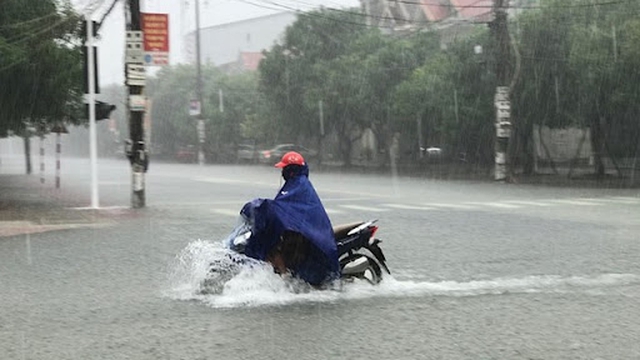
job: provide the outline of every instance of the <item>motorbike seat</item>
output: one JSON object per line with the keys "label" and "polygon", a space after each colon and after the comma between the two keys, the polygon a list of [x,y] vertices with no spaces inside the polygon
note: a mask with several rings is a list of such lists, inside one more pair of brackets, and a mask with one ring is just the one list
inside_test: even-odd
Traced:
{"label": "motorbike seat", "polygon": [[364,223],[362,220],[361,222],[357,222],[339,225],[333,227],[334,236],[336,240],[346,237],[348,232]]}

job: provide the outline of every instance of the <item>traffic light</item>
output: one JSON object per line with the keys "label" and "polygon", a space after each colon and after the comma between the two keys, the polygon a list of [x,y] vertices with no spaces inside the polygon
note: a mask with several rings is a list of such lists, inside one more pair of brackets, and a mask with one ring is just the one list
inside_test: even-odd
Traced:
{"label": "traffic light", "polygon": [[[101,23],[96,22],[98,21],[93,20],[92,23],[92,32],[93,38],[99,38],[99,36],[98,32],[101,25]],[[87,22],[85,19],[82,23],[81,33],[80,34],[83,40],[87,41]]]}
{"label": "traffic light", "polygon": [[[96,121],[104,120],[110,118],[110,114],[116,109],[116,106],[111,104],[95,100],[95,107]],[[89,105],[85,103],[85,118],[89,120]]]}

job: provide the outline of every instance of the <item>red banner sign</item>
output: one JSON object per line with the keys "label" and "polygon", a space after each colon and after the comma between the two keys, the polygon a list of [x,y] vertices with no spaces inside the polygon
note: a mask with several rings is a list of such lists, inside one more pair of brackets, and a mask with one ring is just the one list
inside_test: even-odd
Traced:
{"label": "red banner sign", "polygon": [[169,43],[169,23],[168,14],[152,13],[142,13],[143,44],[145,55],[145,63],[149,65],[164,65],[168,63]]}

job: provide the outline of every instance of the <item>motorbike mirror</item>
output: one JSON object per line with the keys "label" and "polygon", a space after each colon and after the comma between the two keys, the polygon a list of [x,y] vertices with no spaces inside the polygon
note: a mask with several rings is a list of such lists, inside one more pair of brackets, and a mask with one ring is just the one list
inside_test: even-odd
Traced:
{"label": "motorbike mirror", "polygon": [[248,231],[234,238],[233,243],[234,246],[245,245],[247,241],[251,236],[252,235],[251,231]]}

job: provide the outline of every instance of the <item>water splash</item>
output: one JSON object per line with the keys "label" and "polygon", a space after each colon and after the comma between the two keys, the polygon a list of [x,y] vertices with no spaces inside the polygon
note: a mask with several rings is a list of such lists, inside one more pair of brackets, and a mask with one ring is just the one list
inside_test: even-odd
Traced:
{"label": "water splash", "polygon": [[201,284],[206,278],[210,263],[216,259],[222,259],[226,251],[220,243],[215,243],[203,240],[198,240],[188,244],[175,258],[169,267],[168,282],[168,296],[178,299],[190,299],[199,294]]}
{"label": "water splash", "polygon": [[424,281],[400,280],[387,276],[379,285],[373,286],[364,281],[355,281],[330,290],[319,290],[313,289],[293,279],[284,278],[274,273],[270,265],[258,263],[243,268],[233,277],[225,283],[220,294],[203,294],[202,284],[211,261],[223,257],[226,253],[222,245],[204,241],[197,241],[190,244],[177,256],[173,270],[170,274],[170,288],[166,295],[174,299],[201,301],[209,306],[217,308],[227,308],[253,306],[276,306],[296,303],[319,302],[330,302],[385,297],[449,296],[456,297],[511,294],[578,292],[588,293],[594,290],[602,290],[615,287],[640,285],[640,275],[630,274],[602,274],[595,276],[579,276],[535,275],[518,278],[498,278],[486,280],[462,281],[440,281],[436,282]]}

